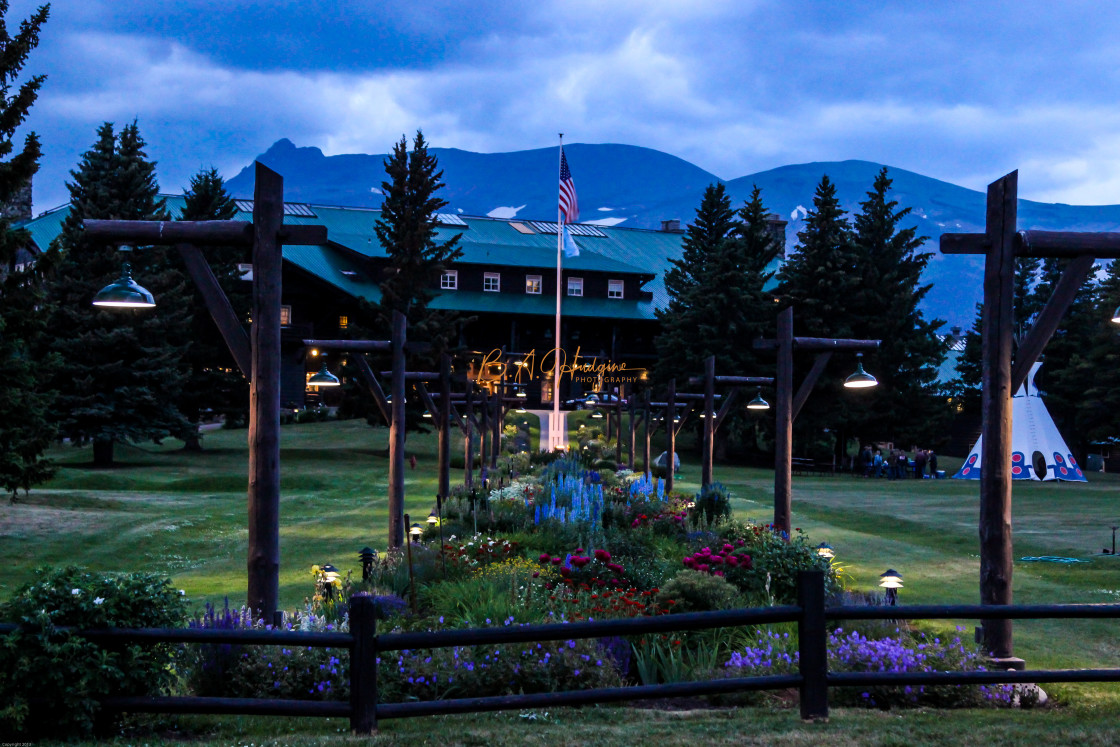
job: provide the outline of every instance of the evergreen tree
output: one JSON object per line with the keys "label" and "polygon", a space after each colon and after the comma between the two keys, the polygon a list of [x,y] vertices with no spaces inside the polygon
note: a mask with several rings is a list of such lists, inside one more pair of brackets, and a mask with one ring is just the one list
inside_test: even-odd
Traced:
{"label": "evergreen tree", "polygon": [[714,348],[726,340],[716,340],[700,331],[706,326],[721,321],[711,312],[721,305],[715,267],[727,253],[731,233],[736,228],[735,215],[724,185],[719,183],[706,187],[694,220],[688,227],[683,241],[681,258],[670,260],[671,268],[665,273],[664,282],[669,301],[665,309],[656,311],[662,329],[657,339],[658,361],[654,370],[654,379],[663,384],[672,378],[685,379],[689,376],[702,374],[706,357],[718,353]]}
{"label": "evergreen tree", "polygon": [[[794,307],[794,335],[839,338],[855,338],[850,304],[860,293],[861,278],[858,253],[853,243],[852,229],[836,195],[835,187],[825,174],[815,192],[812,209],[807,212],[795,251],[779,272],[779,294]],[[803,452],[818,454],[831,453],[841,458],[848,438],[840,426],[849,419],[847,398],[841,395],[842,370],[851,371],[851,361],[835,355],[812,395],[813,407],[804,407],[795,424],[795,435]],[[810,356],[795,355],[795,369],[802,373],[808,370],[812,360]]]}
{"label": "evergreen tree", "polygon": [[919,251],[927,237],[916,236],[916,227],[900,227],[912,208],[898,209],[898,201],[888,198],[892,182],[885,167],[878,174],[854,221],[854,240],[860,277],[859,290],[851,299],[852,330],[858,338],[882,340],[879,349],[866,353],[867,363],[875,372],[880,384],[851,409],[853,430],[862,436],[904,443],[929,443],[942,434],[948,413],[935,382],[944,357],[946,348],[936,333],[943,320],[927,320],[918,306],[932,286],[922,283],[922,275],[932,254]]}
{"label": "evergreen tree", "polygon": [[[46,307],[42,295],[40,270],[36,268],[15,272],[17,252],[30,244],[27,231],[13,228],[12,215],[4,210],[0,216],[0,376],[5,384],[0,395],[0,481],[14,503],[18,489],[28,490],[49,477],[54,470],[43,455],[55,432],[46,412],[53,395],[45,384],[55,360],[50,355],[34,359],[31,348],[44,336]],[[0,0],[0,125],[0,160],[0,184],[0,205],[9,205],[24,188],[29,189],[32,176],[38,170],[40,143],[34,131],[26,135],[21,149],[16,153],[15,132],[24,123],[45,79],[42,75],[32,76],[15,87],[29,55],[38,44],[40,29],[49,16],[49,6],[43,6],[20,24],[18,32],[11,34],[5,18],[9,9],[8,0]]]}
{"label": "evergreen tree", "polygon": [[[662,382],[675,377],[681,382],[692,376],[703,376],[706,358],[716,356],[718,372],[724,375],[753,375],[759,358],[751,343],[757,337],[773,334],[775,319],[772,298],[762,290],[773,275],[765,270],[782,249],[768,227],[760,190],[755,186],[749,200],[737,211],[733,211],[724,184],[712,184],[705,191],[695,219],[686,232],[681,259],[673,260],[664,282],[670,299],[667,308],[658,312],[662,330],[656,342],[659,354],[654,378]],[[745,418],[734,416],[717,431],[715,447],[717,459],[723,455],[729,434],[744,435]]]}
{"label": "evergreen tree", "polygon": [[[1120,302],[1120,262],[1113,260],[1096,290],[1091,327],[1091,338],[1080,364],[1092,376],[1077,403],[1080,418],[1078,439],[1086,444],[1113,439],[1120,436],[1120,427],[1117,423],[1116,413],[1120,411],[1120,325],[1110,321]],[[1056,358],[1048,353],[1047,358],[1052,361]]]}
{"label": "evergreen tree", "polygon": [[[201,450],[198,428],[205,410],[224,416],[227,422],[242,422],[247,420],[249,387],[212,318],[199,291],[194,287],[192,295],[191,344],[186,359],[190,373],[178,401],[178,407],[192,425],[182,437],[188,450]],[[237,206],[225,188],[223,179],[215,168],[201,170],[191,178],[180,219],[189,221],[230,220],[237,214]],[[251,284],[242,279],[238,265],[249,261],[247,249],[238,247],[207,247],[205,257],[219,284],[239,319],[247,319],[251,309]]]}
{"label": "evergreen tree", "polygon": [[59,355],[63,365],[52,382],[59,395],[53,413],[61,433],[76,445],[93,444],[95,465],[112,465],[114,443],[157,440],[186,431],[187,423],[174,404],[186,375],[182,358],[188,346],[190,308],[183,275],[169,263],[167,249],[158,246],[128,253],[128,258],[140,283],[154,293],[158,306],[150,310],[102,310],[90,304],[97,291],[121,275],[122,257],[116,248],[87,241],[81,224],[85,219],[167,220],[164,201],[158,197],[154,163],[147,160],[138,127],[134,121],[117,135],[111,122],[100,127],[96,144],[84,154],[69,186],[72,207],[48,253],[48,296],[52,309],[51,329],[56,331],[45,350]]}
{"label": "evergreen tree", "polygon": [[972,328],[966,333],[964,347],[957,359],[955,369],[957,375],[948,387],[956,412],[968,418],[973,419],[978,423],[981,416],[982,336],[982,317],[983,305],[977,302],[975,318]]}
{"label": "evergreen tree", "polygon": [[455,327],[450,316],[429,311],[428,305],[434,295],[431,289],[447,265],[463,254],[457,247],[461,235],[457,232],[445,241],[439,241],[436,215],[447,203],[435,193],[444,186],[436,157],[430,154],[421,132],[417,130],[411,154],[403,135],[385,162],[385,171],[390,180],[381,182],[385,198],[374,230],[388,255],[390,267],[387,278],[381,284],[381,316],[387,325],[393,311],[400,311],[408,317],[410,339],[429,340],[445,350],[451,343],[447,329]]}

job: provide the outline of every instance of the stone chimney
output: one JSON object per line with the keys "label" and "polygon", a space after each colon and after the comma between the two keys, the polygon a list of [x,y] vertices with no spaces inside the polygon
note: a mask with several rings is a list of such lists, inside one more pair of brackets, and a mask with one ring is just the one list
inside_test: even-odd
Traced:
{"label": "stone chimney", "polygon": [[682,233],[684,232],[681,227],[681,223],[680,219],[661,220],[661,231],[671,233]]}
{"label": "stone chimney", "polygon": [[780,247],[779,257],[784,260],[786,257],[786,229],[788,222],[775,213],[770,213],[766,217],[767,230]]}

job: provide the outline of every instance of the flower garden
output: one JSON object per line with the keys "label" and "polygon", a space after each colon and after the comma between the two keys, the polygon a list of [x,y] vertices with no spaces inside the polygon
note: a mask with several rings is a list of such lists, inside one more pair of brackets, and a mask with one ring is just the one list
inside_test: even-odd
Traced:
{"label": "flower garden", "polygon": [[[358,590],[374,594],[381,632],[572,622],[794,603],[798,570],[823,570],[833,603],[883,604],[880,596],[846,591],[843,569],[821,556],[807,535],[779,536],[767,526],[735,519],[731,491],[717,483],[697,494],[667,493],[661,480],[606,467],[594,459],[545,454],[533,463],[523,454],[509,458],[510,484],[487,492],[459,487],[442,506],[442,521],[427,525],[407,552],[381,554],[363,574],[314,565],[307,573],[307,600],[301,609],[287,611],[284,627],[293,631],[347,630],[347,599]],[[103,727],[94,701],[99,694],[171,693],[205,696],[346,700],[349,662],[346,650],[290,647],[213,645],[102,650],[76,638],[57,638],[50,631],[60,626],[247,628],[268,626],[226,603],[194,610],[168,580],[152,574],[106,575],[67,569],[43,572],[0,606],[0,620],[38,625],[42,633],[6,636],[0,649],[0,670],[18,674],[0,683],[0,725],[15,732],[37,722],[29,691],[65,716],[50,721],[59,734],[90,734]],[[379,659],[379,698],[386,702],[542,692],[784,673],[797,670],[795,630],[791,625],[726,629],[642,637],[400,651]],[[828,662],[832,671],[915,671],[983,669],[983,657],[959,638],[872,622],[831,631]],[[1011,686],[836,689],[837,704],[871,707],[1010,705],[1016,694]],[[712,699],[717,704],[757,702],[778,696],[754,693]]]}

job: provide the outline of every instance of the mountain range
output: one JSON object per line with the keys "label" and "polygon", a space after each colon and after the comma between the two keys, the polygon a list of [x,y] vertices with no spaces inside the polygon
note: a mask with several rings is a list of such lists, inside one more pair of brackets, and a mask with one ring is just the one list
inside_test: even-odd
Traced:
{"label": "mountain range", "polygon": [[[721,179],[688,161],[653,149],[621,144],[571,144],[564,147],[576,185],[582,222],[657,229],[666,218],[690,222],[706,186]],[[934,285],[922,304],[927,316],[943,319],[951,326],[970,327],[981,295],[983,260],[978,256],[944,256],[938,250],[938,239],[942,232],[983,232],[985,194],[906,170],[889,167],[895,201],[912,210],[907,222],[929,239],[925,248],[933,254],[923,280]],[[449,203],[443,211],[506,218],[556,220],[558,152],[551,148],[488,154],[432,147],[447,186],[438,194]],[[377,208],[381,204],[385,154],[353,154],[325,156],[319,148],[298,146],[282,138],[256,159],[284,176],[287,201]],[[855,212],[883,165],[869,161],[851,160],[788,165],[724,181],[734,205],[741,205],[756,184],[768,209],[787,221],[787,249],[793,249],[822,174],[828,174],[846,211]],[[1019,200],[1019,228],[1079,231],[1107,231],[1120,229],[1120,205],[1080,206]],[[234,197],[252,197],[252,167],[247,166],[226,184]]]}

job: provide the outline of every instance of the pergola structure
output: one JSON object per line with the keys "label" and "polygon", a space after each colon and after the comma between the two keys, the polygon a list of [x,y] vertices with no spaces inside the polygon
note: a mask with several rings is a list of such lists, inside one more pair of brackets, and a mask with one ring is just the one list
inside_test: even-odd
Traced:
{"label": "pergola structure", "polygon": [[[789,537],[791,529],[792,480],[792,431],[793,423],[827,364],[833,352],[839,350],[861,351],[878,348],[880,340],[871,340],[795,337],[793,333],[793,307],[788,307],[778,315],[777,339],[759,339],[754,342],[755,349],[775,349],[777,353],[777,375],[775,441],[775,484],[773,529]],[[793,387],[793,353],[794,349],[816,353],[814,363],[795,394]]]}
{"label": "pergola structure", "polygon": [[[984,234],[942,234],[939,246],[943,254],[981,254],[985,256],[982,321],[982,444],[980,488],[980,595],[982,605],[1010,605],[1012,601],[1012,547],[1011,474],[1012,396],[1025,381],[1030,369],[1057,328],[1097,258],[1120,259],[1120,233],[1088,233],[1017,230],[1017,170],[988,185]],[[1013,359],[1013,308],[1015,264],[1016,258],[1063,258],[1069,261],[1048,302],[1025,337],[1019,343]],[[1007,668],[1024,668],[1022,660],[1014,657],[1011,620],[983,620],[985,646],[995,660]]]}
{"label": "pergola structure", "polygon": [[[173,245],[178,249],[216,324],[241,371],[250,381],[248,511],[248,607],[271,621],[277,612],[279,588],[280,406],[281,276],[283,245],[319,245],[327,242],[327,229],[322,226],[283,225],[283,177],[257,161],[255,168],[253,221],[152,221],[88,220],[83,223],[88,238],[95,242],[143,245]],[[252,246],[252,329],[248,337],[200,250],[204,246]]]}

